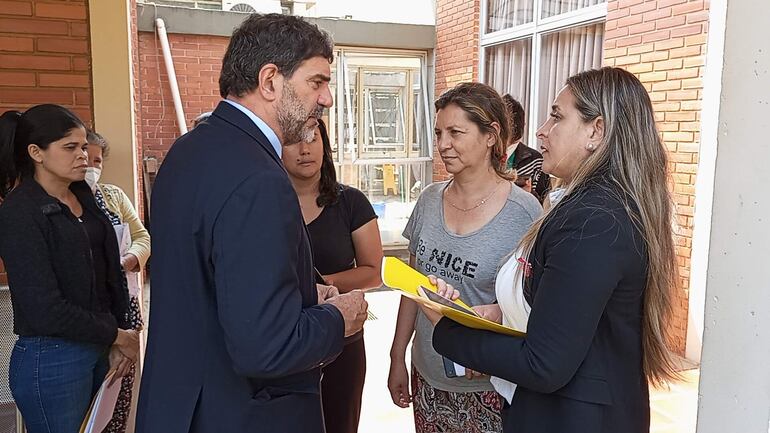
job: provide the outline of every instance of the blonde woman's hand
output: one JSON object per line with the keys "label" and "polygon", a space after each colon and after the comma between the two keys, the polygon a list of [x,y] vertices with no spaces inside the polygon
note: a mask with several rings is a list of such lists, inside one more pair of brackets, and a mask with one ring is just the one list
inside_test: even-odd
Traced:
{"label": "blonde woman's hand", "polygon": [[502,312],[498,304],[489,304],[487,305],[483,305],[473,306],[472,309],[481,317],[487,320],[494,322],[498,324],[502,324]]}

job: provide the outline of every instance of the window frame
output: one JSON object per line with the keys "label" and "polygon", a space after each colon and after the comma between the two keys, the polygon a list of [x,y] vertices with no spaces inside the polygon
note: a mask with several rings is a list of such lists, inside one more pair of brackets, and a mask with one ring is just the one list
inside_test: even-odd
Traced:
{"label": "window frame", "polygon": [[[334,135],[338,141],[336,164],[344,165],[402,164],[433,161],[433,133],[428,133],[426,137],[427,156],[412,156],[412,143],[417,138],[412,136],[412,127],[416,117],[412,105],[413,83],[411,71],[416,68],[400,67],[392,68],[373,66],[358,67],[359,75],[356,84],[356,113],[349,112],[348,116],[356,116],[356,131],[351,130],[353,122],[348,122],[349,128],[348,134],[355,137],[356,144],[353,149],[348,148],[349,144],[341,142],[344,135],[339,133],[345,128],[345,119],[342,118],[345,108],[340,108],[336,120]],[[362,129],[365,123],[361,122],[366,114],[362,111],[365,106],[364,95],[363,72],[393,71],[406,73],[406,92],[407,101],[404,101],[404,152],[406,156],[395,158],[367,158],[362,155],[367,132]],[[419,58],[420,62],[419,72],[423,83],[420,96],[423,101],[423,119],[427,119],[426,126],[429,130],[433,124],[429,123],[432,118],[429,105],[430,83],[428,79],[428,53],[424,51],[335,46],[335,71],[336,75],[335,100],[339,104],[354,106],[353,101],[348,101],[349,94],[344,89],[350,79],[344,53],[401,56]],[[346,162],[344,153],[352,151],[351,159]]]}
{"label": "window frame", "polygon": [[480,22],[479,81],[486,82],[486,49],[523,39],[531,38],[531,54],[529,99],[530,103],[527,115],[527,130],[525,135],[528,146],[535,148],[537,143],[536,132],[540,125],[535,124],[538,118],[539,106],[538,94],[540,86],[540,60],[542,45],[542,37],[550,33],[558,32],[572,28],[585,26],[606,21],[608,1],[569,12],[541,19],[544,0],[533,0],[533,21],[494,32],[486,33],[488,20],[488,0],[481,0]]}

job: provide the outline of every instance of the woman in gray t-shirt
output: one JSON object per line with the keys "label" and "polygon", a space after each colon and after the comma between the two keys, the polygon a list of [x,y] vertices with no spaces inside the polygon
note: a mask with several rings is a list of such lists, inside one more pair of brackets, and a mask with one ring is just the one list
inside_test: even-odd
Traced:
{"label": "woman in gray t-shirt", "polygon": [[[492,304],[495,300],[494,280],[499,263],[511,251],[542,210],[534,197],[514,185],[511,181],[516,176],[505,167],[505,153],[509,132],[503,101],[494,89],[481,83],[464,83],[448,91],[436,101],[436,142],[447,172],[453,175],[453,180],[432,184],[421,194],[403,234],[410,242],[411,265],[424,274],[431,274],[450,282],[462,292],[464,301],[470,305]],[[417,433],[430,431],[491,433],[502,431],[501,415],[502,401],[485,376],[450,378],[446,376],[442,357],[433,350],[431,342],[433,327],[412,301],[402,297],[391,355],[391,366],[388,384],[394,403],[405,408],[412,402]],[[406,348],[413,335],[411,388],[405,357]]]}

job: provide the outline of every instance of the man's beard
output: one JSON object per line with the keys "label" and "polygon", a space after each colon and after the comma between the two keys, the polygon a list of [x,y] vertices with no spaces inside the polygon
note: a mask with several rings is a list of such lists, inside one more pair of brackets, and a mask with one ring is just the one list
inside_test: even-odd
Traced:
{"label": "man's beard", "polygon": [[308,112],[304,108],[301,101],[292,87],[289,83],[284,83],[281,100],[278,105],[277,110],[278,123],[283,137],[283,145],[289,145],[301,142],[309,143],[313,141],[315,132],[315,125],[311,126],[307,126],[307,121],[311,116],[317,119],[322,116],[323,111],[323,107],[319,105],[314,109]]}

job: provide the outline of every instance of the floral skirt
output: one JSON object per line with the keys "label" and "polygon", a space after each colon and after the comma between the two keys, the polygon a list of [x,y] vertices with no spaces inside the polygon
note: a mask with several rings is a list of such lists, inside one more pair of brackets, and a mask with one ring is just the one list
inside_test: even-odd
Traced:
{"label": "floral skirt", "polygon": [[[102,433],[125,433],[129,414],[130,413],[135,375],[135,366],[132,366],[128,374],[122,378],[121,388],[112,418]],[[137,297],[133,296],[130,298],[129,313],[129,322],[133,330],[141,330],[143,326],[140,307]]]}
{"label": "floral skirt", "polygon": [[411,383],[413,395],[413,405],[416,433],[499,433],[503,431],[501,412],[503,405],[503,398],[496,391],[472,392],[451,392],[439,390],[429,385],[413,366]]}

